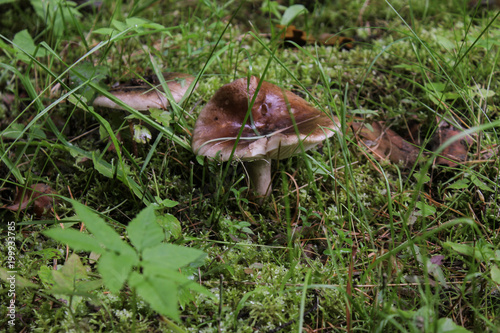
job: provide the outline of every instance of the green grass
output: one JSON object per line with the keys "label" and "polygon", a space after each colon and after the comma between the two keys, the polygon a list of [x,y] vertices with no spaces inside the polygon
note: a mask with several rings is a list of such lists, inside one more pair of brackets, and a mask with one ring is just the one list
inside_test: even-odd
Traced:
{"label": "green grass", "polygon": [[[468,8],[464,1],[414,2],[374,0],[363,8],[364,1],[311,2],[308,13],[298,16],[292,24],[316,36],[326,32],[356,38],[355,47],[350,51],[313,45],[281,48],[276,16],[264,12],[260,2],[226,3],[212,1],[170,2],[105,2],[101,10],[66,9],[60,1],[52,0],[53,10],[43,11],[39,1],[0,4],[0,46],[0,144],[0,200],[5,207],[11,205],[17,191],[37,183],[49,184],[59,198],[51,213],[38,217],[31,208],[23,211],[0,210],[0,232],[7,236],[10,221],[15,221],[16,293],[16,328],[9,328],[5,307],[1,308],[0,330],[50,332],[63,331],[172,332],[298,332],[394,332],[497,331],[500,325],[499,178],[499,30],[498,9]],[[340,117],[343,130],[319,148],[273,164],[273,194],[261,204],[250,196],[241,162],[220,163],[195,156],[190,148],[190,138],[197,115],[219,87],[240,77],[264,75],[266,80],[302,95],[317,108]],[[76,251],[86,272],[85,280],[70,274],[68,279],[51,280],[52,268],[68,267],[66,246],[46,236],[45,231],[61,224],[79,231],[83,217],[74,213],[69,197],[92,208],[129,244],[128,223],[145,207],[157,203],[157,219],[166,234],[163,241],[204,251],[208,258],[180,269],[182,273],[208,289],[212,295],[183,290],[166,296],[180,303],[180,320],[162,317],[128,283],[117,293],[110,293],[97,265],[99,258],[94,252]],[[198,87],[170,111],[173,121],[160,125],[149,113],[93,109],[90,101],[118,81],[166,71],[186,72],[198,77]],[[421,159],[409,170],[387,161],[378,161],[359,144],[348,126],[352,121],[370,123],[383,120],[404,137],[413,122],[419,125]],[[435,165],[432,158],[443,151],[431,148],[441,118],[474,138],[466,162],[454,167]],[[135,157],[126,119],[147,125],[154,134],[150,143],[138,145]],[[76,294],[84,281],[102,281],[104,286]],[[10,301],[8,282],[0,290],[2,305]],[[6,236],[0,245],[3,258],[9,252]],[[54,293],[73,276],[74,286]],[[5,281],[7,266],[3,261],[0,278]]]}

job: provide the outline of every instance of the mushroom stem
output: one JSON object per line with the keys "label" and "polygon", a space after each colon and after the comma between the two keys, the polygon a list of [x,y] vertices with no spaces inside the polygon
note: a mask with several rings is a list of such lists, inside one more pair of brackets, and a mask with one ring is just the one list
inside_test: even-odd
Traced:
{"label": "mushroom stem", "polygon": [[246,162],[246,166],[249,176],[250,181],[250,185],[255,191],[259,196],[266,197],[272,192],[271,179],[271,163],[270,159],[262,159],[249,162]]}

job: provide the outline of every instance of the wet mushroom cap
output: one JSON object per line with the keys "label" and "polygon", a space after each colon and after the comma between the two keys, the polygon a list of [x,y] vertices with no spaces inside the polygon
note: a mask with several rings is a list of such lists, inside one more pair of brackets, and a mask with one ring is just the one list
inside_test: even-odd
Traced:
{"label": "wet mushroom cap", "polygon": [[[169,106],[169,102],[164,93],[159,79],[154,75],[145,77],[145,80],[132,80],[126,84],[123,84],[108,91],[129,106],[137,110],[143,111],[153,108],[165,109]],[[173,98],[176,103],[180,101],[195,78],[188,74],[171,72],[173,73],[163,73],[164,79],[170,90]],[[105,107],[115,109],[124,109],[120,106],[105,96],[98,96],[94,101],[93,106]]]}
{"label": "wet mushroom cap", "polygon": [[[245,125],[233,157],[243,160],[270,159],[281,159],[290,157],[300,149],[299,138],[305,150],[312,148],[327,138],[332,136],[338,129],[337,123],[333,121],[331,117],[313,107],[300,97],[269,82],[263,81],[251,111],[255,127],[254,131],[249,118]],[[220,88],[200,113],[195,125],[192,142],[193,151],[198,155],[214,157],[219,153],[218,158],[223,161],[228,160],[245,117],[250,103],[257,89],[259,80],[252,76],[249,81],[246,77],[238,79]],[[293,119],[295,121],[299,135],[297,135]]]}

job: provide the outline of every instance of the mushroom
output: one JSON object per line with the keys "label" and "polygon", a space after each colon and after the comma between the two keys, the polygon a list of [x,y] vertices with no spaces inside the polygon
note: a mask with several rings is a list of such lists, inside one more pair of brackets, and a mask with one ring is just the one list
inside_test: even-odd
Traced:
{"label": "mushroom", "polygon": [[[134,109],[143,111],[152,108],[166,109],[169,105],[168,101],[161,86],[161,83],[157,76],[153,75],[145,77],[145,80],[138,80],[134,79],[127,83],[118,86],[108,91],[113,95]],[[171,72],[173,73],[163,73],[164,78],[175,102],[178,103],[182,98],[195,78],[188,74]],[[99,96],[94,101],[93,105],[115,109],[124,109],[120,106],[105,96]]]}
{"label": "mushroom", "polygon": [[[259,79],[253,76],[249,79],[241,78],[221,87],[201,111],[194,128],[192,140],[192,148],[195,154],[226,161],[232,157],[246,162],[246,166],[250,180],[250,184],[260,196],[268,196],[271,192],[271,160],[288,158],[302,149],[307,150],[312,148],[339,130],[337,118],[326,114],[308,104],[305,100],[294,94],[268,82],[262,81],[258,91]],[[251,114],[246,116],[250,108]]]}
{"label": "mushroom", "polygon": [[[109,92],[132,108],[141,111],[145,111],[154,108],[165,109],[169,106],[169,102],[163,90],[159,78],[155,75],[144,77],[144,80],[133,79],[110,90]],[[195,78],[188,74],[172,72],[163,73],[164,79],[172,95],[173,99],[176,103],[180,102]],[[151,136],[148,129],[145,128],[140,131],[136,131],[137,127],[135,127],[130,119],[128,121],[131,135],[134,140],[132,142],[134,154],[138,155],[136,142],[142,142]],[[98,96],[93,103],[94,106],[123,110],[123,108],[107,97],[103,96]],[[143,136],[139,138],[136,136]]]}

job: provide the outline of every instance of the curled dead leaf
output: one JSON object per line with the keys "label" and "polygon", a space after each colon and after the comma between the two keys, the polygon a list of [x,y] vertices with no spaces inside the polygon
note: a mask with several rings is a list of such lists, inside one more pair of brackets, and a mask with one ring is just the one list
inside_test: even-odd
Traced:
{"label": "curled dead leaf", "polygon": [[283,41],[285,46],[293,47],[295,45],[285,42],[293,42],[299,46],[303,46],[307,44],[312,44],[317,43],[323,46],[333,46],[347,49],[348,51],[354,47],[353,41],[354,42],[353,38],[344,37],[329,33],[324,33],[317,39],[292,25],[286,26],[280,25],[275,26],[282,31],[280,37]]}
{"label": "curled dead leaf", "polygon": [[[461,163],[466,161],[470,145],[472,145],[473,141],[472,137],[466,136],[465,138],[454,141],[442,151],[440,155],[436,158],[435,163],[439,165],[443,165],[451,167],[454,167]],[[461,132],[449,124],[445,121],[441,121],[433,139],[433,150],[438,149],[441,145],[454,136],[460,134]]]}
{"label": "curled dead leaf", "polygon": [[286,27],[281,25],[277,25],[277,28],[282,30],[285,29],[283,33],[281,34],[281,38],[285,42],[290,41],[295,43],[300,46],[303,46],[308,43],[312,43],[314,42],[314,38],[303,31],[298,29],[294,26],[290,25]]}
{"label": "curled dead leaf", "polygon": [[34,213],[38,218],[42,216],[47,215],[51,210],[56,201],[55,197],[50,195],[58,193],[48,185],[41,183],[31,185],[28,189],[24,190],[23,188],[16,187],[16,197],[13,204],[3,208],[13,211],[21,211],[29,208],[29,205],[32,204]]}
{"label": "curled dead leaf", "polygon": [[339,36],[334,34],[326,33],[324,33],[320,35],[319,40],[320,44],[326,46],[336,46],[350,50],[354,47],[354,43],[353,45],[354,39],[352,38]]}
{"label": "curled dead leaf", "polygon": [[384,122],[375,122],[371,124],[372,130],[362,123],[354,123],[351,125],[359,142],[371,151],[377,160],[389,160],[394,163],[402,163],[406,168],[410,168],[416,163],[419,152],[419,148],[411,144],[389,128],[385,126]]}

